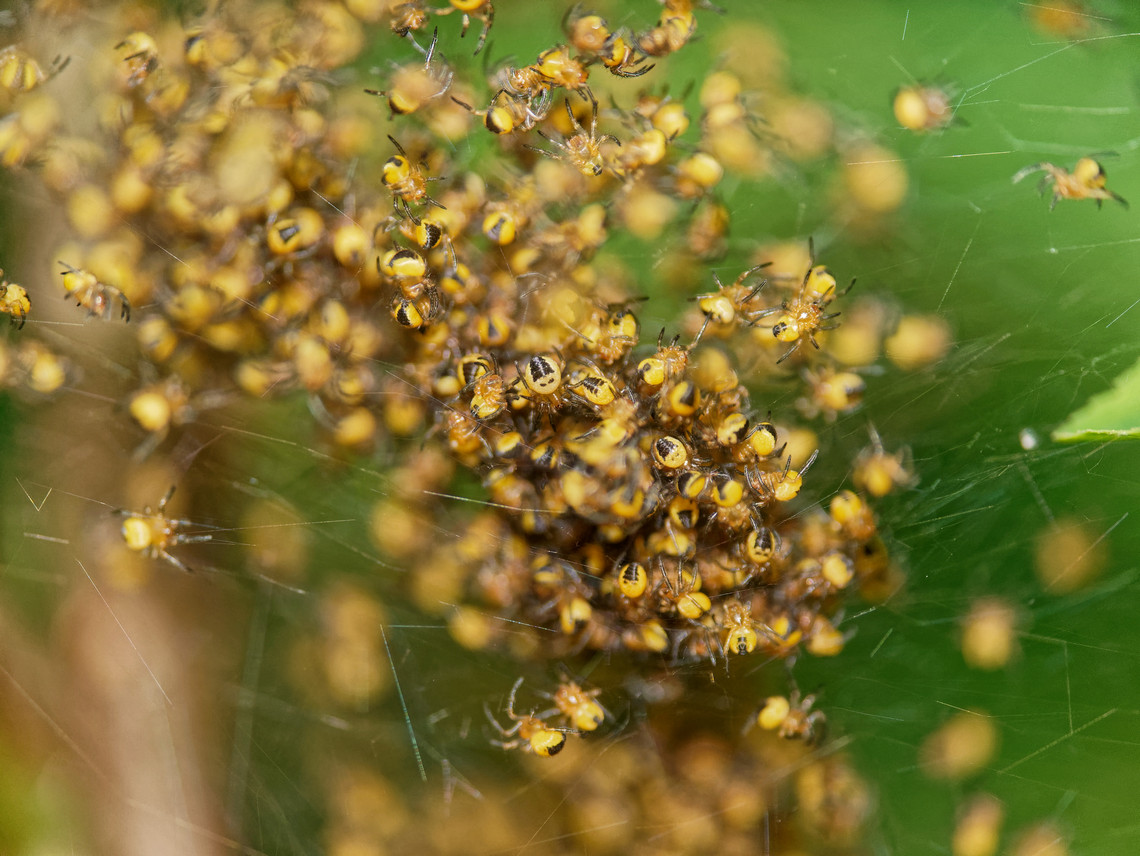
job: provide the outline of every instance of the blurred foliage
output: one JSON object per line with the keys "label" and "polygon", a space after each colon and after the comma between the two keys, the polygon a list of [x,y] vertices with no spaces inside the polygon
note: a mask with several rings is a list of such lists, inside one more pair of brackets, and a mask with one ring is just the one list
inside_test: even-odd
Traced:
{"label": "blurred foliage", "polygon": [[1059,441],[1075,441],[1082,440],[1101,441],[1138,436],[1140,432],[1140,362],[1117,377],[1110,390],[1095,396],[1073,413],[1053,431],[1053,438]]}

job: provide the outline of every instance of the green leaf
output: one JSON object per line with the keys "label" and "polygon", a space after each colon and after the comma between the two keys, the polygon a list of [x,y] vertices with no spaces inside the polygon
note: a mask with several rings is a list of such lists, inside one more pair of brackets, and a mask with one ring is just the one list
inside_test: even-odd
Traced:
{"label": "green leaf", "polygon": [[1061,442],[1098,441],[1140,437],[1140,360],[1116,379],[1112,388],[1095,396],[1066,419],[1052,434],[1053,439]]}

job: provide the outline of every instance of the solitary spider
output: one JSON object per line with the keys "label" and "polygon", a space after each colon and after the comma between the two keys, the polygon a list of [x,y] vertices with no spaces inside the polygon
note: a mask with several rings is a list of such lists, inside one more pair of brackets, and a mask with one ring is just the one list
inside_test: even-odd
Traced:
{"label": "solitary spider", "polygon": [[115,513],[126,518],[121,527],[122,536],[128,548],[152,558],[161,558],[178,569],[188,572],[193,570],[167,551],[178,544],[206,542],[212,539],[212,534],[192,535],[182,531],[187,526],[199,526],[191,521],[171,518],[165,516],[165,508],[176,489],[173,485],[159,503],[155,512],[146,506],[141,513],[118,508]]}
{"label": "solitary spider", "polygon": [[1127,200],[1106,188],[1107,175],[1101,164],[1091,157],[1085,157],[1078,160],[1071,173],[1049,162],[1041,162],[1025,167],[1013,176],[1012,182],[1017,183],[1032,173],[1041,171],[1045,173],[1038,185],[1038,191],[1043,194],[1047,186],[1052,183],[1051,211],[1061,199],[1074,200],[1095,199],[1099,208],[1106,199],[1116,200],[1127,208]]}
{"label": "solitary spider", "polygon": [[823,713],[813,709],[815,695],[809,695],[801,698],[798,690],[793,690],[790,697],[774,696],[765,700],[757,716],[757,723],[762,728],[770,731],[775,730],[781,739],[802,739],[809,745],[813,746],[821,742],[826,732],[826,720]]}
{"label": "solitary spider", "polygon": [[77,305],[85,308],[90,316],[108,318],[111,313],[113,302],[117,299],[120,305],[120,317],[126,321],[130,321],[130,302],[121,290],[114,286],[102,282],[93,274],[85,270],[73,267],[64,262],[60,261],[62,268],[63,284],[66,292],[64,296],[75,299]]}
{"label": "solitary spider", "polygon": [[0,313],[11,315],[11,323],[19,329],[23,327],[31,308],[30,302],[25,289],[18,284],[10,283],[3,278],[3,270],[0,268]]}

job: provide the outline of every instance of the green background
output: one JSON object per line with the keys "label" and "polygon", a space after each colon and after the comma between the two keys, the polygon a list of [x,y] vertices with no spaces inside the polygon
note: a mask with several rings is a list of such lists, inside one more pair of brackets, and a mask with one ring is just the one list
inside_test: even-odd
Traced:
{"label": "green background", "polygon": [[[1070,168],[1078,157],[1100,151],[1113,188],[1126,198],[1140,199],[1136,9],[1099,3],[1105,39],[1081,44],[1050,41],[1027,26],[1018,3],[812,3],[810,8],[773,4],[764,13],[787,38],[793,70],[807,90],[846,110],[906,159],[912,186],[899,233],[876,246],[845,245],[832,269],[855,272],[868,291],[888,290],[909,310],[940,311],[956,331],[957,348],[945,365],[910,377],[892,371],[869,381],[866,412],[843,423],[854,443],[862,443],[863,419],[871,418],[890,444],[910,443],[922,481],[916,490],[893,499],[882,511],[894,541],[907,556],[908,586],[901,598],[848,619],[859,632],[837,661],[806,663],[799,683],[823,685],[831,723],[853,738],[852,750],[881,791],[879,853],[945,852],[956,799],[974,789],[991,790],[1008,806],[1007,830],[1046,817],[1072,836],[1073,853],[1133,853],[1137,831],[1133,795],[1140,791],[1140,745],[1137,741],[1138,598],[1135,583],[1140,527],[1136,506],[1140,459],[1132,444],[1061,446],[1049,442],[1048,432],[1091,394],[1101,391],[1140,354],[1135,284],[1140,252],[1135,213],[1113,204],[1098,212],[1092,203],[1061,203],[1052,213],[1027,182],[1011,186],[1010,176],[1026,164],[1047,159]],[[997,718],[1003,743],[989,770],[958,789],[930,782],[916,767],[917,746],[926,734],[958,708],[981,708]],[[1105,539],[1111,558],[1103,576],[1084,592],[1066,596],[1044,595],[1032,572],[1034,540],[1052,517],[1076,517]],[[958,652],[957,623],[973,597],[1000,594],[1024,610],[1023,656],[997,675],[968,671]],[[900,67],[921,80],[946,81],[961,92],[960,125],[936,136],[916,137],[893,126],[889,95],[907,80]],[[1017,435],[1028,427],[1043,440],[1031,453],[1021,449]]]}

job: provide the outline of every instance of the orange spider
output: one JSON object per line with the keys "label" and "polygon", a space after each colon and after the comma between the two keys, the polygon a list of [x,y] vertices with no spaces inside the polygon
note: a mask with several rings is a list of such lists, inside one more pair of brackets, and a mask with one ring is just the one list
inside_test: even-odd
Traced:
{"label": "orange spider", "polygon": [[1071,173],[1049,162],[1041,162],[1025,167],[1013,176],[1012,182],[1017,183],[1032,173],[1041,171],[1045,172],[1038,186],[1039,193],[1044,193],[1045,188],[1052,183],[1051,211],[1061,199],[1073,200],[1095,199],[1099,208],[1106,199],[1115,200],[1128,208],[1127,200],[1106,188],[1107,175],[1101,164],[1091,157],[1085,157],[1078,160]]}

